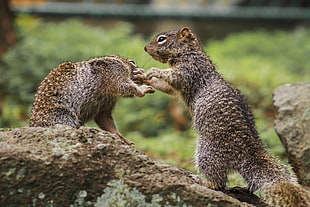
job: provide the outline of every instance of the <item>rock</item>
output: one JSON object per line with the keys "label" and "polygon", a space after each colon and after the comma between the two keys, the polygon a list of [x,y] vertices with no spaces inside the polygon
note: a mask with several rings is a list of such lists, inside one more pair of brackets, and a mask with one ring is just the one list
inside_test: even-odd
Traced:
{"label": "rock", "polygon": [[[160,206],[223,206],[254,206],[236,199],[230,196],[238,197],[238,192],[231,191],[230,195],[207,188],[203,180],[187,171],[155,161],[133,147],[122,143],[117,137],[105,131],[93,128],[83,127],[78,129],[62,126],[51,128],[44,128],[24,127],[0,132],[0,206],[126,206],[153,207]],[[255,206],[265,206],[256,196],[243,194],[242,200],[254,200]]]}
{"label": "rock", "polygon": [[273,95],[274,105],[277,107],[278,113],[275,123],[276,131],[285,147],[289,160],[298,178],[300,184],[310,187],[310,82],[306,82],[304,83],[289,84],[276,88]]}

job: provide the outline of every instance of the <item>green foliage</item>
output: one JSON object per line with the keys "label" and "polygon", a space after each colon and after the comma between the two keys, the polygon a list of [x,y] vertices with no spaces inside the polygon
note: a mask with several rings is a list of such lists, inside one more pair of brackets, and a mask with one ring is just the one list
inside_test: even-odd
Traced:
{"label": "green foliage", "polygon": [[171,130],[162,131],[158,137],[150,138],[147,139],[138,132],[132,132],[127,134],[127,138],[134,142],[136,147],[141,150],[147,153],[151,157],[158,160],[168,163],[172,165],[181,167],[191,171],[196,172],[194,168],[194,155],[196,143],[197,135],[191,130],[183,132],[174,131],[170,129]]}
{"label": "green foliage", "polygon": [[139,131],[139,133],[145,137],[155,137],[160,136],[161,132],[172,127],[171,118],[167,112],[167,108],[169,104],[169,99],[166,95],[156,91],[156,95],[147,95],[143,98],[129,99],[123,99],[119,101],[116,108],[114,117],[117,123],[118,128],[122,132]]}
{"label": "green foliage", "polygon": [[271,102],[271,97],[273,89],[283,84],[304,81],[309,81],[310,77],[310,59],[307,57],[310,52],[310,30],[300,29],[290,33],[280,31],[271,33],[262,31],[252,32],[247,32],[229,35],[226,39],[219,41],[209,41],[206,48],[207,52],[218,66],[219,70],[226,78],[243,91],[253,106],[266,110],[267,113],[270,108]]}

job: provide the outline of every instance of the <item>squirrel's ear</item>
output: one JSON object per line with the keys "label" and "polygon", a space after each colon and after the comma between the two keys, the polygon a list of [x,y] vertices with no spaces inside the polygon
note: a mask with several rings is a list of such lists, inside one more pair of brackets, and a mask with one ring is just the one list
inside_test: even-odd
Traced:
{"label": "squirrel's ear", "polygon": [[178,32],[178,40],[183,42],[190,39],[191,35],[191,31],[188,27],[185,27],[181,28]]}

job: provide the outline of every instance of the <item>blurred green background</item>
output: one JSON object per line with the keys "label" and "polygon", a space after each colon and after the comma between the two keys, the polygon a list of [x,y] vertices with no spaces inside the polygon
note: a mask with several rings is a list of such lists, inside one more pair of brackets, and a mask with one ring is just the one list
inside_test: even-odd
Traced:
{"label": "blurred green background", "polygon": [[[58,22],[52,22],[20,14],[15,21],[15,28],[18,42],[2,56],[0,67],[0,128],[27,126],[29,115],[36,90],[42,80],[54,67],[65,61],[76,62],[87,60],[94,57],[116,54],[133,59],[142,68],[146,70],[152,67],[167,68],[168,66],[157,62],[145,53],[143,48],[151,39],[153,35],[146,36],[133,32],[134,26],[129,23],[121,22],[109,29],[91,26],[75,19]],[[273,123],[275,116],[275,110],[272,104],[272,93],[275,88],[283,84],[306,81],[310,81],[310,30],[300,27],[289,31],[279,30],[271,31],[257,30],[246,32],[232,33],[221,39],[211,39],[203,41],[205,50],[217,66],[218,70],[225,78],[246,95],[255,115],[255,120],[261,137],[269,150],[285,162],[284,150],[274,130]],[[136,148],[146,153],[155,159],[196,172],[194,166],[194,155],[197,136],[191,128],[191,122],[188,112],[180,101],[157,91],[142,98],[120,98],[114,112],[114,117],[121,133],[135,143]],[[239,183],[239,178],[232,176],[233,183]],[[88,126],[96,126],[91,122]]]}

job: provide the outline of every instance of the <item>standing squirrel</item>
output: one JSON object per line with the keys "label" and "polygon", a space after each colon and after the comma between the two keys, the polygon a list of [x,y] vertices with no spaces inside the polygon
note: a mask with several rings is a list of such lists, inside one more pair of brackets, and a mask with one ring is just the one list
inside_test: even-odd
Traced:
{"label": "standing squirrel", "polygon": [[258,135],[251,110],[246,100],[239,90],[235,88],[225,81],[221,75],[217,72],[215,67],[203,49],[198,37],[190,29],[186,27],[176,31],[165,32],[158,35],[145,47],[145,51],[156,60],[164,63],[168,63],[171,69],[161,70],[157,68],[151,68],[147,73],[145,83],[152,86],[156,89],[169,94],[179,94],[187,105],[193,117],[194,127],[199,134],[199,138],[196,150],[196,166],[200,171],[208,180],[209,187],[216,190],[224,189],[228,180],[227,175],[229,172],[238,171],[248,184],[248,188],[251,193],[261,188],[266,196],[266,202],[272,206],[303,207],[310,206],[310,193],[298,184],[293,181],[289,176],[284,173],[284,167],[277,162],[273,157],[266,152]]}
{"label": "standing squirrel", "polygon": [[112,115],[112,111],[116,103],[118,97],[142,97],[147,93],[151,93],[155,91],[149,86],[143,85],[139,87],[135,84],[142,84],[144,76],[143,70],[138,68],[134,62],[119,56],[113,55],[105,57],[95,58],[87,61],[74,63],[66,62],[53,69],[41,83],[35,96],[30,119],[30,127],[49,127],[57,124],[68,125],[77,129],[88,121],[94,119],[98,126],[102,129],[118,135],[124,141],[128,144],[133,144],[121,135],[116,128]]}

